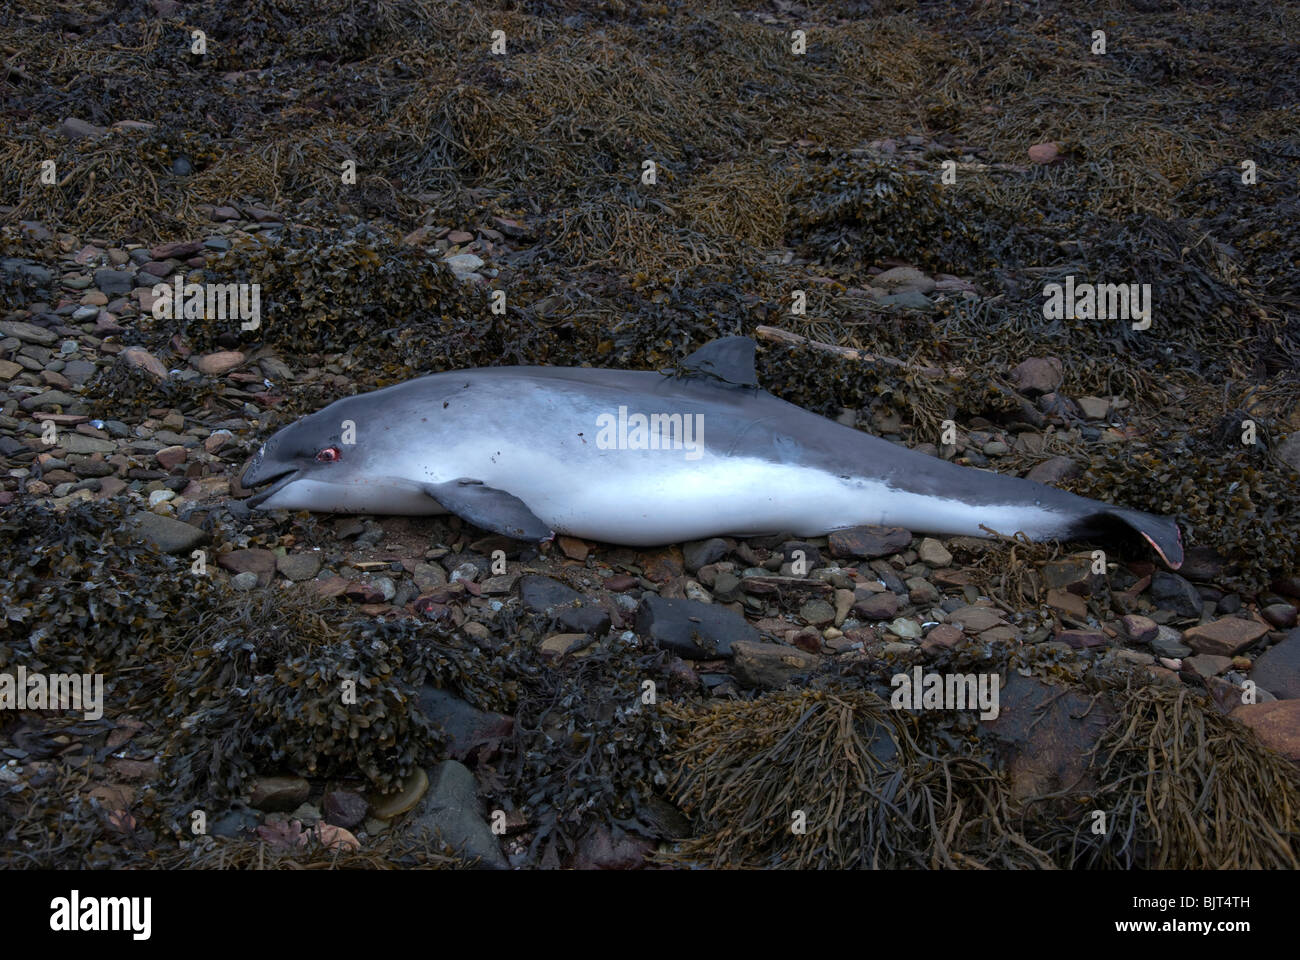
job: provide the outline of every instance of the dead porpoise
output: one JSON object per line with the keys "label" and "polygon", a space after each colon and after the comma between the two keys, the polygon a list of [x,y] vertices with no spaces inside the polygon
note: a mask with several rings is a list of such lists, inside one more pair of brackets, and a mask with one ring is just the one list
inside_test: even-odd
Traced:
{"label": "dead porpoise", "polygon": [[1028,480],[955,465],[809,413],[762,390],[756,381],[753,340],[728,336],[694,352],[678,374],[581,368],[497,367],[440,373],[338,401],[276,432],[251,461],[241,480],[247,488],[270,484],[248,500],[251,507],[369,514],[455,514],[479,527],[519,539],[543,540],[557,533],[634,546],[650,546],[716,536],[753,536],[785,532],[811,537],[858,525],[898,526],[923,533],[982,536],[1021,533],[1034,540],[1086,538],[1121,523],[1142,534],[1172,569],[1183,563],[1182,535],[1172,519],[1092,500]]}

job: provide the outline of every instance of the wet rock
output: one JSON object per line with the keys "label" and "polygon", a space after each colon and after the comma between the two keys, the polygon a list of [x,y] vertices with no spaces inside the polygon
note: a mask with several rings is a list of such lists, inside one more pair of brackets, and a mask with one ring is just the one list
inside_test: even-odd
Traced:
{"label": "wet rock", "polygon": [[1255,661],[1250,677],[1257,685],[1283,700],[1300,699],[1300,628],[1289,632],[1283,640],[1268,649]]}
{"label": "wet rock", "polygon": [[1268,632],[1268,625],[1256,621],[1233,617],[1228,617],[1190,628],[1184,634],[1184,641],[1198,652],[1231,657],[1247,648]]}
{"label": "wet rock", "polygon": [[310,792],[310,783],[302,777],[283,776],[257,777],[250,786],[250,806],[266,812],[291,812],[306,800]]}
{"label": "wet rock", "polygon": [[13,337],[28,343],[46,346],[53,346],[58,340],[58,334],[53,331],[22,321],[0,321],[0,333],[7,337]]}
{"label": "wet rock", "polygon": [[1113,711],[1102,701],[1094,702],[1086,691],[1052,685],[1037,679],[1011,674],[999,693],[999,715],[996,719],[982,722],[986,731],[994,738],[1000,763],[1006,771],[1013,801],[1019,802],[1063,790],[1088,792],[1097,787],[1088,764],[1088,754],[1113,719]]}
{"label": "wet rock", "polygon": [[188,553],[209,539],[209,534],[194,526],[174,519],[149,512],[136,514],[137,531],[144,541],[160,552],[168,554]]}
{"label": "wet rock", "polygon": [[1230,715],[1253,729],[1261,744],[1295,763],[1300,764],[1300,699],[1288,699],[1271,702],[1237,706]]}
{"label": "wet rock", "polygon": [[828,538],[828,549],[834,558],[851,558],[870,559],[892,555],[906,549],[910,544],[912,536],[909,531],[896,527],[859,526],[833,532]]}
{"label": "wet rock", "polygon": [[[322,559],[320,554],[313,551],[281,555],[276,559],[276,569],[281,575],[294,582],[298,582],[313,579],[319,572],[322,565]],[[339,826],[348,826],[343,823]]]}
{"label": "wet rock", "polygon": [[425,833],[450,847],[467,860],[477,860],[480,868],[504,869],[508,867],[497,840],[481,813],[474,775],[462,764],[454,760],[448,760],[429,770],[429,790],[411,827],[412,834]]}
{"label": "wet rock", "polygon": [[758,640],[758,631],[739,614],[725,607],[685,599],[671,600],[647,592],[637,609],[636,622],[637,633],[654,641],[658,646],[690,659],[708,659],[731,656],[735,642]]}
{"label": "wet rock", "polygon": [[1058,390],[1063,382],[1063,366],[1061,360],[1053,356],[1026,359],[1010,372],[1016,388],[1020,393],[1030,396],[1053,393]]}
{"label": "wet rock", "polygon": [[559,581],[538,575],[526,575],[519,580],[520,599],[528,611],[554,616],[559,624],[572,631],[599,634],[606,632],[612,623],[609,613],[594,603],[586,600],[576,591]]}
{"label": "wet rock", "polygon": [[1279,629],[1284,629],[1295,626],[1297,618],[1297,609],[1289,603],[1278,603],[1269,605],[1260,611],[1261,616],[1273,626]]}
{"label": "wet rock", "polygon": [[370,794],[369,805],[373,818],[383,821],[390,820],[414,808],[425,795],[429,785],[429,779],[425,770],[417,767],[396,792],[388,794]]}
{"label": "wet rock", "polygon": [[335,789],[325,793],[323,801],[323,813],[325,821],[329,824],[351,830],[359,826],[365,819],[368,807],[367,799],[358,792],[342,789]]}
{"label": "wet rock", "polygon": [[448,691],[426,684],[419,693],[419,706],[422,713],[442,728],[448,755],[459,761],[468,762],[481,757],[488,759],[496,753],[499,742],[511,734],[513,727],[513,718],[500,714],[480,711]]}
{"label": "wet rock", "polygon": [[820,657],[797,648],[780,644],[765,643],[754,640],[737,640],[732,645],[734,660],[734,671],[737,678],[744,686],[771,689],[781,688],[797,678],[806,678],[820,663]]}
{"label": "wet rock", "polygon": [[945,649],[950,648],[965,638],[963,632],[950,624],[936,624],[925,636],[921,644],[922,650],[928,653],[938,649]]}
{"label": "wet rock", "polygon": [[1152,576],[1150,591],[1153,598],[1159,607],[1170,610],[1182,617],[1196,617],[1200,615],[1202,603],[1199,593],[1191,583],[1179,575],[1165,571],[1156,571]]}
{"label": "wet rock", "polygon": [[683,545],[682,551],[685,570],[695,574],[701,568],[719,560],[729,552],[730,546],[726,540],[719,538],[713,538],[706,540],[689,542]]}

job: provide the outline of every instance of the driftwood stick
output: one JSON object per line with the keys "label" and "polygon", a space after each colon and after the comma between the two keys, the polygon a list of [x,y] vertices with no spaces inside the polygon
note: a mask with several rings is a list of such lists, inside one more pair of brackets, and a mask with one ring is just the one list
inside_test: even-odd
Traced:
{"label": "driftwood stick", "polygon": [[861,350],[815,341],[784,329],[763,325],[755,328],[755,336],[763,340],[797,346],[803,346],[853,360],[869,362],[878,362],[902,368],[912,369],[929,376],[944,376],[944,371],[936,367],[913,367],[907,363],[897,359],[869,353]]}

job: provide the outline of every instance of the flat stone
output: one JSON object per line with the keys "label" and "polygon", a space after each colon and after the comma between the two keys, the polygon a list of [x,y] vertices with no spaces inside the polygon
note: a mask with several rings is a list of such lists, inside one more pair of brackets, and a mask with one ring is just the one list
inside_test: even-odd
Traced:
{"label": "flat stone", "polygon": [[1079,472],[1079,465],[1069,457],[1063,456],[1055,456],[1036,465],[1026,473],[1025,478],[1037,482],[1045,484],[1055,484],[1074,476]]}
{"label": "flat stone", "polygon": [[104,268],[94,271],[94,282],[96,287],[107,295],[124,295],[130,293],[136,284],[132,273],[128,271]]}
{"label": "flat stone", "polygon": [[258,577],[259,586],[265,587],[270,583],[276,569],[277,556],[271,550],[254,548],[237,550],[218,555],[217,559],[220,566],[234,574],[249,572],[255,573]]}
{"label": "flat stone", "polygon": [[187,451],[183,446],[173,445],[157,451],[154,455],[159,467],[164,470],[171,471],[187,461]]}
{"label": "flat stone", "polygon": [[[291,581],[299,582],[313,579],[320,571],[322,564],[322,559],[319,553],[311,551],[280,555],[276,560],[276,571]],[[338,824],[343,827],[347,824]]]}
{"label": "flat stone", "polygon": [[636,617],[636,632],[652,640],[661,648],[670,650],[685,658],[696,659],[710,659],[730,656],[735,642],[758,640],[758,631],[739,614],[726,607],[685,599],[666,599],[648,592],[638,605]]}
{"label": "flat stone", "polygon": [[820,662],[820,657],[795,647],[749,640],[737,640],[732,645],[734,660],[734,671],[738,680],[745,686],[772,689],[781,688],[796,678],[805,677],[816,669]]}
{"label": "flat stone", "polygon": [[562,633],[554,634],[544,639],[539,645],[538,649],[544,657],[555,659],[568,655],[578,655],[594,642],[594,637],[584,632],[578,633]]}
{"label": "flat stone", "polygon": [[934,280],[921,271],[913,267],[904,266],[891,268],[871,278],[871,285],[891,292],[898,292],[906,290],[914,290],[922,294],[927,294],[933,291],[936,285]]}
{"label": "flat stone", "polygon": [[158,380],[167,380],[170,372],[164,364],[142,347],[128,347],[118,354],[118,360],[131,368],[144,371]]}
{"label": "flat stone", "polygon": [[1184,664],[1191,667],[1199,676],[1206,678],[1221,675],[1233,666],[1233,658],[1208,654],[1200,654],[1183,659]]}
{"label": "flat stone", "polygon": [[1283,700],[1300,699],[1300,629],[1293,629],[1278,643],[1268,649],[1256,660],[1249,676],[1257,685]]}
{"label": "flat stone", "polygon": [[968,605],[953,611],[948,615],[949,622],[955,626],[959,626],[968,633],[979,633],[1000,625],[1005,625],[1000,614],[993,608],[980,606]]}
{"label": "flat stone", "polygon": [[877,621],[890,619],[897,614],[900,604],[898,595],[888,590],[863,597],[858,597],[853,605],[852,612],[857,618]]}
{"label": "flat stone", "polygon": [[1157,634],[1150,642],[1152,652],[1161,657],[1176,659],[1189,655],[1194,651],[1183,642],[1182,635],[1175,629],[1162,625],[1157,628]]}
{"label": "flat stone", "polygon": [[202,530],[189,524],[167,517],[149,512],[145,512],[136,515],[137,530],[143,540],[160,552],[168,554],[187,554],[209,539],[209,534]]}
{"label": "flat stone", "polygon": [[237,368],[244,363],[246,356],[240,351],[226,351],[206,355],[191,359],[190,363],[200,372],[208,376],[221,376]]}
{"label": "flat stone", "polygon": [[1111,403],[1109,399],[1088,396],[1077,398],[1077,403],[1085,418],[1092,420],[1103,420],[1109,415]]}
{"label": "flat stone", "polygon": [[1257,621],[1233,617],[1228,617],[1190,628],[1184,634],[1184,641],[1198,652],[1231,657],[1247,648],[1268,632],[1268,625]]}
{"label": "flat stone", "polygon": [[68,433],[60,436],[59,445],[70,454],[89,455],[96,453],[106,455],[115,453],[117,449],[117,444],[110,440],[106,440],[77,433]]}
{"label": "flat stone", "polygon": [[1084,598],[1067,590],[1059,589],[1051,589],[1047,591],[1046,601],[1048,606],[1077,620],[1086,620],[1088,612],[1087,604]]}
{"label": "flat stone", "polygon": [[1296,764],[1300,764],[1300,698],[1237,706],[1232,712],[1231,716],[1252,728],[1263,745]]}
{"label": "flat stone", "polygon": [[250,806],[266,812],[287,812],[295,809],[306,800],[310,792],[310,783],[302,777],[283,776],[274,777],[257,777],[250,786]]}
{"label": "flat stone", "polygon": [[828,549],[833,557],[870,559],[892,555],[906,549],[910,544],[913,534],[902,528],[865,525],[832,532],[828,539]]}
{"label": "flat stone", "polygon": [[14,337],[26,343],[31,343],[46,346],[52,346],[58,342],[59,337],[56,332],[22,321],[0,321],[0,333],[7,337]]}

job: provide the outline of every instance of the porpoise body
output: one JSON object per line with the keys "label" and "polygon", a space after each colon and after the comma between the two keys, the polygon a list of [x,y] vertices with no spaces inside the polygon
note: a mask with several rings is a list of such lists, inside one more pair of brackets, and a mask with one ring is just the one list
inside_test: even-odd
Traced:
{"label": "porpoise body", "polygon": [[1171,568],[1182,564],[1182,539],[1174,520],[1096,501],[1028,480],[956,465],[847,427],[787,403],[759,388],[754,371],[754,342],[740,336],[708,343],[685,362],[685,375],[587,368],[493,367],[435,374],[338,401],[276,432],[252,460],[241,481],[249,489],[270,484],[249,499],[251,507],[367,514],[456,514],[481,527],[521,539],[545,539],[557,533],[632,546],[649,546],[717,536],[751,536],[784,532],[811,537],[858,525],[900,526],[921,533],[983,536],[1022,533],[1033,540],[1070,539],[1104,532],[1118,522],[1140,532]]}

